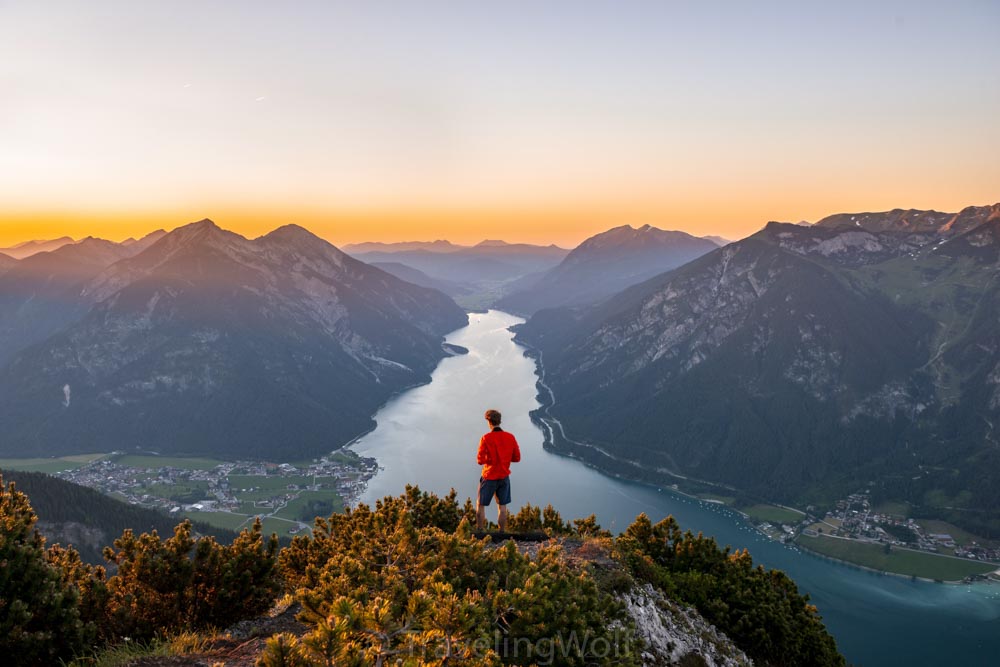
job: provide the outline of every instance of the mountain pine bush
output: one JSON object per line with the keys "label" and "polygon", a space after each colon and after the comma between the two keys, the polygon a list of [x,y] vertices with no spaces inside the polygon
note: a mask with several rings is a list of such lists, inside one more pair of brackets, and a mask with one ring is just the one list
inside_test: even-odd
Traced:
{"label": "mountain pine bush", "polygon": [[240,620],[256,617],[268,610],[282,588],[277,569],[277,538],[273,535],[266,541],[263,536],[261,524],[258,518],[252,528],[243,530],[232,545],[222,546],[210,537],[192,538],[190,521],[179,524],[171,538],[163,541],[155,531],[137,536],[127,529],[105,552],[105,558],[117,566],[117,574],[107,582],[106,622],[108,635],[148,639],[171,632],[226,627]]}
{"label": "mountain pine bush", "polygon": [[[80,618],[79,595],[75,588],[65,585],[64,576],[58,565],[50,561],[50,554],[46,551],[43,538],[35,526],[37,519],[26,495],[16,489],[14,483],[5,484],[0,476],[0,653],[9,664],[53,664],[81,649],[85,640],[85,627]],[[59,561],[63,554],[57,553],[53,559]]]}
{"label": "mountain pine bush", "polygon": [[722,631],[760,665],[794,665],[841,666],[845,661],[838,652],[833,638],[826,630],[815,606],[810,604],[808,595],[800,595],[794,582],[782,572],[753,565],[752,559],[746,550],[736,552],[720,549],[714,539],[683,531],[671,515],[654,525],[644,513],[616,541],[617,554],[635,575],[657,586],[670,597],[695,607],[703,617]]}
{"label": "mountain pine bush", "polygon": [[[469,519],[452,494],[442,499],[410,487],[402,497],[379,500],[374,510],[364,505],[317,522],[313,538],[299,537],[279,556],[287,586],[294,588],[303,607],[301,618],[313,628],[300,645],[314,665],[379,664],[430,665],[526,665],[549,661],[564,665],[634,665],[632,637],[623,623],[613,623],[623,615],[611,596],[601,591],[588,571],[569,568],[556,547],[542,548],[534,560],[519,552],[512,541],[498,547],[472,536]],[[284,643],[274,643],[268,650],[270,664],[280,664],[277,657],[293,650]],[[553,511],[548,523],[569,530]]]}

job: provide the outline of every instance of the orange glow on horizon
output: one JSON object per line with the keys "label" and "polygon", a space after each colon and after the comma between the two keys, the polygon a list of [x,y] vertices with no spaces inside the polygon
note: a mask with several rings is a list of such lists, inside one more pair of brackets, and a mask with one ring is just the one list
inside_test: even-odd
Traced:
{"label": "orange glow on horizon", "polygon": [[[172,3],[117,3],[115,12],[94,12],[86,5],[52,8],[25,1],[0,3],[0,67],[5,85],[0,117],[0,248],[34,239],[97,236],[117,241],[207,218],[250,238],[295,222],[337,245],[368,241],[437,240],[471,245],[487,238],[571,247],[610,227],[642,224],[737,240],[755,232],[769,220],[814,221],[830,214],[909,208],[949,211],[1000,201],[1000,86],[1000,44],[994,34],[1000,12],[998,3],[912,3],[913,7],[819,4],[790,11],[781,4],[720,13],[711,3],[645,3],[627,10],[603,3],[582,3],[570,13],[556,3],[513,4],[435,3],[306,3],[292,11],[278,3],[209,3],[194,15]],[[963,35],[963,48],[929,48],[942,34]]]}
{"label": "orange glow on horizon", "polygon": [[771,220],[794,222],[801,220],[815,221],[832,213],[888,210],[894,208],[925,208],[953,212],[970,205],[994,204],[997,196],[969,200],[958,196],[928,201],[882,196],[877,198],[853,197],[838,201],[836,195],[801,194],[777,205],[769,199],[759,198],[713,202],[691,201],[670,205],[636,202],[628,204],[598,203],[576,207],[437,208],[324,210],[316,208],[210,206],[158,211],[0,213],[0,247],[8,247],[25,241],[70,236],[76,239],[93,236],[115,241],[140,237],[158,229],[168,230],[208,217],[222,227],[252,239],[290,222],[300,225],[336,245],[373,241],[385,242],[446,240],[468,246],[484,239],[500,239],[513,243],[554,244],[571,249],[590,236],[615,226],[649,224],[664,229],[676,229],[700,236],[717,235],[732,239],[747,237]]}

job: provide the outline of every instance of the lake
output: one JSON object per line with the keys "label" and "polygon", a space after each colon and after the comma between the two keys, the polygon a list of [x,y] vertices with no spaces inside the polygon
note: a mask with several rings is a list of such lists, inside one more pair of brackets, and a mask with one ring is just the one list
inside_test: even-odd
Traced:
{"label": "lake", "polygon": [[[542,432],[530,421],[529,412],[536,408],[536,365],[513,340],[509,327],[523,320],[497,310],[484,314],[470,313],[470,325],[447,336],[447,342],[469,348],[469,354],[444,359],[433,373],[431,383],[406,391],[386,404],[376,416],[377,428],[351,445],[359,454],[375,457],[383,468],[369,484],[362,501],[400,494],[408,483],[441,494],[455,487],[461,500],[475,495],[480,467],[474,462],[480,435],[485,431],[484,410],[494,407],[503,413],[503,427],[518,437],[523,461],[512,466],[512,512],[525,503],[544,506],[551,503],[566,519],[596,514],[601,525],[617,534],[643,511],[655,522],[671,513],[684,528],[714,536],[720,544],[749,549],[756,562],[786,571],[813,600],[849,662],[859,665],[1000,665],[1000,584],[955,585],[935,584],[868,572],[826,560],[767,539],[725,506],[698,501],[680,494],[612,479],[575,460],[544,451]],[[488,514],[495,521],[495,504]]]}

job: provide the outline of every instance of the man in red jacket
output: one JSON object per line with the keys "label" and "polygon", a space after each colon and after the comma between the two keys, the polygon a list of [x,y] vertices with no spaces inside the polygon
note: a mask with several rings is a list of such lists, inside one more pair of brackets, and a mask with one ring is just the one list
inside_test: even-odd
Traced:
{"label": "man in red jacket", "polygon": [[487,507],[495,496],[498,504],[498,523],[501,532],[506,532],[508,516],[507,505],[511,502],[510,483],[510,463],[519,462],[521,457],[518,444],[514,436],[500,428],[501,414],[496,410],[491,409],[486,411],[485,416],[490,428],[489,432],[482,436],[478,447],[477,462],[483,466],[479,487],[479,496],[477,506],[477,530],[482,531],[485,525]]}

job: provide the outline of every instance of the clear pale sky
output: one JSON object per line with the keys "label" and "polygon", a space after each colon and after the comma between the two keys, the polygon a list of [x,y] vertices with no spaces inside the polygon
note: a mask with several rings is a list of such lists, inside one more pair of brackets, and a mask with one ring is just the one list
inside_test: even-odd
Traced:
{"label": "clear pale sky", "polygon": [[596,232],[626,222],[739,238],[770,220],[813,220],[833,212],[915,207],[948,210],[1000,200],[1000,2],[501,2],[135,2],[0,1],[0,246],[32,238],[91,234],[117,239],[206,217],[250,237],[294,221],[335,242],[445,238],[464,243],[489,238],[571,245]]}

